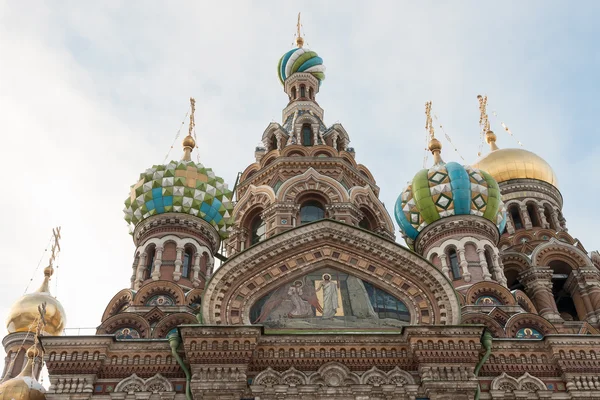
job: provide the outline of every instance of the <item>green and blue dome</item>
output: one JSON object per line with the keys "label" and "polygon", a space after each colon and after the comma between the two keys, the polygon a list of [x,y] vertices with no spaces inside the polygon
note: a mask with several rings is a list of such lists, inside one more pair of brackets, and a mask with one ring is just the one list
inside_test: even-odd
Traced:
{"label": "green and blue dome", "polygon": [[288,77],[297,72],[303,72],[312,74],[319,82],[319,85],[325,78],[325,67],[323,64],[323,60],[313,51],[300,47],[291,50],[284,54],[279,61],[278,66],[278,74],[280,82],[283,84]]}
{"label": "green and blue dome", "polygon": [[171,212],[184,213],[199,217],[214,226],[223,239],[228,236],[233,208],[233,194],[227,187],[223,179],[219,177],[209,168],[205,168],[202,164],[191,161],[181,160],[183,161],[172,161],[166,165],[156,165],[148,169],[140,175],[140,180],[131,187],[130,196],[126,199],[124,212],[126,221],[135,225],[153,215]]}
{"label": "green and blue dome", "polygon": [[409,246],[414,241],[422,230],[428,225],[443,218],[455,215],[477,215],[489,220],[497,226],[501,233],[504,229],[506,222],[506,211],[497,182],[486,172],[453,162],[446,163],[441,162],[428,169],[423,169],[416,174],[412,181],[399,197],[395,206],[395,216],[402,232],[406,235]]}

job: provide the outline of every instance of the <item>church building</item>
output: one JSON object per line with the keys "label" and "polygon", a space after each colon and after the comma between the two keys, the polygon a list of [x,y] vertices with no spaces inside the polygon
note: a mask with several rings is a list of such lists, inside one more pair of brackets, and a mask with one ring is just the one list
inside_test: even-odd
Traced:
{"label": "church building", "polygon": [[[212,169],[192,160],[195,146],[193,107],[181,159],[144,169],[129,188],[123,188],[125,220],[131,224],[135,253],[131,260],[131,280],[110,298],[94,335],[64,335],[67,310],[50,294],[48,283],[54,271],[51,262],[41,288],[15,301],[2,344],[7,354],[0,386],[0,400],[303,400],[324,399],[355,400],[600,399],[600,254],[588,251],[568,230],[556,173],[541,156],[520,148],[500,148],[487,120],[487,97],[479,96],[481,126],[490,151],[468,166],[443,159],[441,142],[435,137],[430,101],[425,107],[425,119],[433,161],[426,169],[404,164],[415,171],[414,178],[399,195],[391,216],[379,198],[380,188],[368,167],[360,163],[360,149],[351,148],[350,135],[340,123],[327,126],[317,98],[325,78],[324,60],[297,35],[296,47],[281,56],[276,69],[286,97],[280,123],[269,123],[254,151],[255,161],[244,169],[232,190]],[[45,389],[38,382],[43,364],[47,368],[50,386]]]}

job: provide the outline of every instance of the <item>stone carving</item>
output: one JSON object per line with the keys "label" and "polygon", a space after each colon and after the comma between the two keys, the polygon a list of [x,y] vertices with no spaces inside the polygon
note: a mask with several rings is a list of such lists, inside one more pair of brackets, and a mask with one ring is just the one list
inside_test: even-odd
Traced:
{"label": "stone carving", "polygon": [[546,391],[547,389],[544,383],[539,379],[527,373],[526,373],[517,379],[510,376],[504,373],[494,379],[491,384],[491,390],[497,390],[507,392],[512,392],[516,390],[523,391],[527,391],[531,393],[542,391]]}
{"label": "stone carving", "polygon": [[128,393],[141,392],[149,392],[154,393],[173,392],[173,385],[164,377],[160,374],[157,374],[152,377],[145,380],[139,377],[135,373],[129,377],[122,380],[115,388],[115,392],[124,392]]}

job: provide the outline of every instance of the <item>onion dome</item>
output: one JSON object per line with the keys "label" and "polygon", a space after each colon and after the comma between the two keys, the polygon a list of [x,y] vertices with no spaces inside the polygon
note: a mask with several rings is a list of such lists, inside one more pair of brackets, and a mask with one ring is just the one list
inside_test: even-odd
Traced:
{"label": "onion dome", "polygon": [[303,72],[312,74],[319,82],[319,85],[325,78],[325,67],[322,58],[319,57],[316,52],[300,47],[287,51],[280,59],[278,65],[278,74],[280,82],[283,84],[288,77],[297,72]]}
{"label": "onion dome", "polygon": [[399,197],[395,206],[395,216],[401,230],[407,238],[407,243],[411,245],[423,229],[430,224],[443,218],[456,215],[474,215],[482,217],[494,223],[502,233],[506,222],[506,212],[497,182],[487,172],[468,166],[464,166],[454,162],[445,163],[440,157],[441,143],[433,137],[429,146],[434,156],[434,165],[428,169],[423,169],[416,174],[412,181]]}
{"label": "onion dome", "polygon": [[491,131],[486,132],[486,140],[490,145],[491,151],[473,164],[474,168],[482,169],[486,171],[499,183],[515,179],[536,179],[547,183],[558,188],[558,179],[550,165],[543,159],[534,153],[526,150],[517,148],[499,149],[495,143],[496,135]]}
{"label": "onion dome", "polygon": [[44,281],[38,290],[32,293],[23,296],[13,304],[7,318],[7,329],[9,333],[32,331],[39,316],[38,308],[42,303],[46,303],[46,310],[45,319],[46,323],[43,327],[42,331],[44,334],[54,336],[61,335],[66,324],[66,314],[61,304],[56,298],[52,296],[49,290],[49,281],[54,269],[50,266],[44,269]]}
{"label": "onion dome", "polygon": [[0,384],[0,400],[45,400],[45,388],[33,377],[33,370],[34,358],[38,355],[38,351],[34,346],[27,351],[27,362],[21,373],[17,376]]}
{"label": "onion dome", "polygon": [[194,163],[190,158],[190,152],[196,144],[190,134],[184,140],[184,158],[180,161],[172,161],[165,165],[155,165],[140,174],[140,180],[131,187],[130,195],[125,201],[125,220],[129,223],[136,225],[147,218],[154,215],[173,212],[189,214],[201,218],[212,225],[219,233],[222,238],[226,238],[231,224],[231,216],[233,209],[233,194],[228,188],[223,179],[215,175],[211,168],[206,168],[200,163]]}

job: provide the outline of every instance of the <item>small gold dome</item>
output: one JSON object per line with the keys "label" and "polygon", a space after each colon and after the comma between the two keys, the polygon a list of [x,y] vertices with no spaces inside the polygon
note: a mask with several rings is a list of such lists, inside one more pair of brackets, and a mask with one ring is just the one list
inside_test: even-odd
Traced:
{"label": "small gold dome", "polygon": [[431,152],[437,151],[441,151],[442,147],[442,145],[440,141],[434,137],[434,138],[431,139],[429,143],[428,148]]}
{"label": "small gold dome", "polygon": [[[507,149],[497,149],[482,157],[472,165],[473,167],[488,172],[498,183],[507,181],[513,179],[536,179],[551,184],[558,189],[558,181],[556,176],[550,165],[543,159],[534,153],[523,149],[515,148],[509,148]],[[495,144],[493,139],[491,142]]]}
{"label": "small gold dome", "polygon": [[33,358],[37,350],[28,352],[28,358],[27,363],[20,374],[17,376],[0,384],[0,400],[45,400],[45,389],[33,376]]}
{"label": "small gold dome", "polygon": [[195,141],[193,137],[188,135],[188,136],[185,137],[183,141],[183,147],[189,147],[193,149],[196,146]]}
{"label": "small gold dome", "polygon": [[46,311],[45,318],[46,324],[43,329],[43,334],[55,336],[61,335],[66,323],[66,314],[60,302],[49,292],[48,283],[53,271],[52,267],[47,267],[44,271],[45,276],[44,282],[36,292],[30,293],[23,296],[13,304],[6,321],[8,333],[20,332],[35,331],[35,322],[39,316],[38,306],[45,302],[46,304]]}

